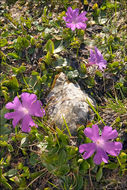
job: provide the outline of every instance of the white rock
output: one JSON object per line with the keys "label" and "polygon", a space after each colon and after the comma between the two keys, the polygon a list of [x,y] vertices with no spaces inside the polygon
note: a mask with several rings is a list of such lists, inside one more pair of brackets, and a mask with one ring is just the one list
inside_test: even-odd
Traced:
{"label": "white rock", "polygon": [[85,92],[81,90],[79,85],[78,84],[74,84],[71,82],[69,82],[65,74],[61,72],[55,83],[55,85],[53,88],[50,92],[47,98],[48,106],[47,110],[49,117],[55,123],[57,127],[62,128],[64,125],[64,129],[65,128],[63,118],[63,116],[69,128],[72,135],[73,135],[76,133],[77,125],[85,125],[87,120],[90,115],[91,110],[87,102],[87,99],[94,107],[95,105],[95,101],[90,98]]}

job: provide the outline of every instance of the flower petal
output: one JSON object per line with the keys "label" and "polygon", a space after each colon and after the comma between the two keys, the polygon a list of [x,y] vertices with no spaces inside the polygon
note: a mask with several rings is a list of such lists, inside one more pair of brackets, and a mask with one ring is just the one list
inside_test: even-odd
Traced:
{"label": "flower petal", "polygon": [[94,163],[98,165],[101,164],[102,161],[106,163],[108,163],[108,157],[106,153],[103,149],[99,148],[97,148],[97,153],[95,155],[93,161],[94,159]]}
{"label": "flower petal", "polygon": [[42,105],[41,101],[38,100],[32,104],[30,108],[30,114],[34,116],[40,117],[44,117],[42,116],[45,115],[45,112],[43,108],[42,109]]}
{"label": "flower petal", "polygon": [[86,24],[81,22],[80,22],[76,24],[76,28],[79,29],[83,29],[83,31],[86,27]]}
{"label": "flower petal", "polygon": [[95,53],[98,58],[102,58],[103,57],[101,53],[95,45]]}
{"label": "flower petal", "polygon": [[70,7],[68,7],[66,14],[67,17],[72,17],[73,15],[73,9]]}
{"label": "flower petal", "polygon": [[99,69],[103,71],[106,67],[107,66],[107,62],[103,57],[103,56],[99,50],[98,50],[96,46],[95,47],[95,54],[92,49],[91,51],[90,49],[90,58],[87,60],[89,60],[89,64],[92,64],[90,65],[95,64],[99,67]]}
{"label": "flower petal", "polygon": [[95,47],[95,55],[97,60],[97,64],[99,68],[99,69],[103,71],[104,67],[105,69],[107,65],[107,61],[103,58],[103,56],[99,50],[98,51],[97,47]]}
{"label": "flower petal", "polygon": [[65,17],[62,17],[66,23],[67,21],[67,17],[63,16]]}
{"label": "flower petal", "polygon": [[90,147],[91,148],[95,149],[96,147],[94,143],[86,143],[88,144],[83,144],[79,146],[79,152],[82,153],[85,151],[88,151]]}
{"label": "flower petal", "polygon": [[37,96],[35,94],[23,93],[21,94],[22,104],[22,105],[27,108],[28,107],[29,108],[33,102],[35,102],[37,100]]}
{"label": "flower petal", "polygon": [[85,16],[87,12],[82,12],[84,13],[79,14],[78,19],[79,22],[84,22],[88,20],[87,16],[86,18]]}
{"label": "flower petal", "polygon": [[118,142],[106,142],[104,146],[104,150],[108,153],[113,156],[117,156],[120,152],[120,151],[122,148],[122,143]]}
{"label": "flower petal", "polygon": [[85,30],[87,26],[86,23],[82,23],[81,29],[84,30]]}
{"label": "flower petal", "polygon": [[72,14],[73,10],[71,7],[70,7],[68,7],[67,12],[71,12]]}
{"label": "flower petal", "polygon": [[83,31],[86,27],[85,21],[88,20],[85,16],[86,14],[86,12],[84,12],[80,14],[79,13],[79,9],[77,9],[77,8],[73,10],[71,7],[68,7],[66,14],[66,17],[63,17],[63,18],[66,23],[66,27],[71,28],[72,32],[73,31],[77,28],[79,29],[83,29]]}
{"label": "flower petal", "polygon": [[88,159],[89,157],[93,155],[93,154],[96,150],[96,145],[93,143],[88,143],[87,146],[86,151],[83,155],[84,160],[85,159]]}
{"label": "flower petal", "polygon": [[12,122],[14,128],[18,123],[23,117],[23,114],[19,113],[20,112],[15,112],[15,115]]}
{"label": "flower petal", "polygon": [[90,127],[85,128],[84,133],[87,137],[89,137],[92,141],[96,141],[99,137],[99,129],[97,125],[93,125],[91,129]]}
{"label": "flower petal", "polygon": [[14,128],[23,117],[23,114],[20,112],[16,111],[16,112],[7,113],[3,116],[7,119],[13,119],[12,123]]}
{"label": "flower petal", "polygon": [[116,130],[112,130],[112,128],[113,127],[105,126],[102,132],[102,138],[105,140],[114,139],[118,136],[118,132]]}
{"label": "flower petal", "polygon": [[20,107],[21,106],[21,102],[20,102],[18,97],[16,96],[12,102],[7,103],[5,107],[7,108],[5,109],[16,109]]}
{"label": "flower petal", "polygon": [[105,60],[102,62],[97,63],[97,64],[99,68],[99,69],[103,71],[106,67],[107,66],[104,61],[105,61]]}
{"label": "flower petal", "polygon": [[66,23],[66,27],[71,28],[72,32],[73,31],[76,29],[76,25],[71,23]]}
{"label": "flower petal", "polygon": [[10,112],[12,113],[6,113],[4,116],[4,118],[9,119],[13,119],[15,116],[15,112]]}
{"label": "flower petal", "polygon": [[74,11],[73,9],[73,17],[78,17],[79,13],[79,9],[77,7]]}
{"label": "flower petal", "polygon": [[27,115],[23,118],[22,123],[22,124],[21,128],[23,132],[30,132],[31,128],[29,127],[32,126],[38,127],[34,122],[30,116],[28,115]]}
{"label": "flower petal", "polygon": [[92,49],[90,49],[90,58],[87,60],[89,60],[89,64],[92,65],[92,64],[96,64],[96,57]]}

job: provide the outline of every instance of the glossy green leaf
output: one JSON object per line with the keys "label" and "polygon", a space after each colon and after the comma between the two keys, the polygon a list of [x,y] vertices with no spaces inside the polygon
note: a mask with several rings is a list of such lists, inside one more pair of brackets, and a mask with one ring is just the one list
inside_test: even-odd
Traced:
{"label": "glossy green leaf", "polygon": [[96,180],[99,182],[101,179],[103,175],[103,169],[104,168],[100,167],[96,175]]}
{"label": "glossy green leaf", "polygon": [[8,53],[8,56],[18,60],[19,59],[21,58],[17,55],[17,54],[13,52],[14,53]]}
{"label": "glossy green leaf", "polygon": [[53,52],[54,54],[54,44],[52,40],[48,40],[48,41],[45,46],[46,50],[52,54]]}
{"label": "glossy green leaf", "polygon": [[4,37],[3,39],[0,39],[0,47],[5,47],[3,46],[7,45],[8,42],[7,41]]}
{"label": "glossy green leaf", "polygon": [[17,169],[11,169],[3,175],[10,177],[11,177],[16,175],[18,171]]}

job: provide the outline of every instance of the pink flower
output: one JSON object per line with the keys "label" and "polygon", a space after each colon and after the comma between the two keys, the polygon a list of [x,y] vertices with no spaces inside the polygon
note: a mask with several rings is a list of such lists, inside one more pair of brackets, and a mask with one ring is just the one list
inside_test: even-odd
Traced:
{"label": "pink flower", "polygon": [[37,96],[34,94],[33,94],[25,93],[25,92],[21,94],[21,96],[22,104],[20,101],[18,97],[17,96],[15,97],[13,102],[10,102],[6,104],[6,108],[9,109],[14,109],[14,112],[8,113],[7,113],[3,116],[7,119],[13,119],[12,123],[14,128],[17,125],[20,120],[22,120],[21,128],[23,132],[28,132],[30,131],[32,126],[38,127],[34,122],[31,116],[42,117],[45,113],[44,109],[42,107],[41,101],[37,100]]}
{"label": "pink flower", "polygon": [[81,12],[83,13],[79,14],[79,9],[74,9],[74,10],[70,7],[69,6],[66,13],[66,17],[63,17],[63,18],[66,23],[66,27],[71,28],[72,32],[73,31],[77,28],[77,29],[81,29],[85,30],[86,26],[85,20],[86,21],[89,19],[85,17],[85,16],[87,12]]}
{"label": "pink flower", "polygon": [[96,46],[95,49],[95,54],[93,50],[90,50],[90,54],[89,63],[91,65],[95,64],[96,65],[100,68],[99,69],[103,71],[106,67],[107,65],[107,61],[105,60],[104,59],[101,53],[97,48]]}
{"label": "pink flower", "polygon": [[112,127],[106,126],[104,128],[100,137],[99,133],[99,129],[97,125],[93,125],[92,128],[89,128],[89,127],[84,130],[84,134],[88,137],[93,141],[93,143],[83,144],[79,146],[79,152],[81,153],[86,152],[83,154],[83,158],[85,159],[88,159],[95,151],[96,153],[93,160],[94,160],[95,164],[100,165],[102,161],[106,163],[108,163],[108,157],[106,153],[108,153],[113,156],[117,156],[122,148],[122,143],[118,142],[113,142],[108,140],[115,139],[118,135],[118,134],[116,130],[112,130]]}

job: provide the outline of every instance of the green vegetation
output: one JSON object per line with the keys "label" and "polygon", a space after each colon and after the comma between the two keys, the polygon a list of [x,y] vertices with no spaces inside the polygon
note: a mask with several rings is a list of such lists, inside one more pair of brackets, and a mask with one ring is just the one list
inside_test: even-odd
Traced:
{"label": "green vegetation", "polygon": [[[0,126],[0,189],[7,190],[5,189],[32,190],[36,189],[53,190],[63,190],[122,189],[127,189],[126,177],[127,173],[127,53],[127,41],[126,4],[126,0],[115,0],[95,1],[59,0],[6,0],[1,3],[0,12],[0,54],[1,68],[0,83],[1,81],[0,92],[1,117]],[[72,82],[78,82],[81,87],[97,101],[97,108],[92,108],[95,114],[94,119],[83,126],[79,126],[77,130],[77,136],[72,136],[64,119],[68,133],[49,122],[49,119],[46,114],[43,119],[37,119],[36,121],[38,128],[32,127],[30,133],[23,133],[18,125],[13,129],[12,121],[5,119],[4,116],[8,111],[5,106],[8,102],[12,102],[16,96],[18,96],[23,92],[34,93],[43,102],[43,106],[46,111],[46,96],[53,85],[55,76],[61,72],[65,73]],[[84,135],[83,130],[87,127],[91,127],[94,123],[103,128],[104,124],[112,127],[117,130],[119,134],[116,140],[122,142],[123,148],[118,157],[109,156],[109,160],[108,164],[102,163],[97,166],[93,161],[93,156],[86,160],[83,159],[78,149],[80,144],[92,142]],[[63,19],[68,7],[77,8],[84,12],[84,6],[87,11],[86,17],[88,18],[86,30],[77,30],[73,31],[66,27],[66,23]],[[88,65],[89,52],[90,48],[96,46],[102,53],[108,64],[104,72]]]}

